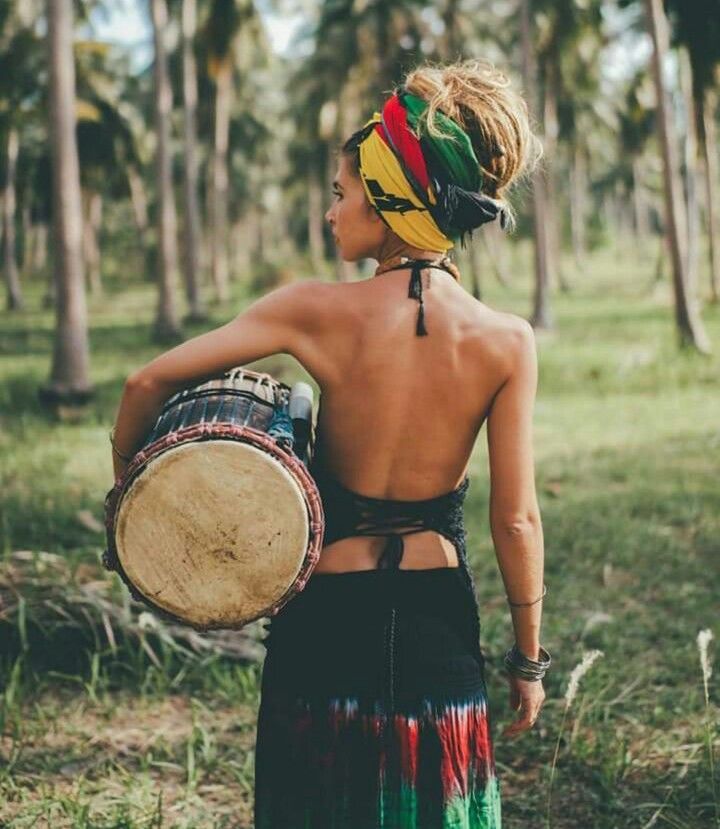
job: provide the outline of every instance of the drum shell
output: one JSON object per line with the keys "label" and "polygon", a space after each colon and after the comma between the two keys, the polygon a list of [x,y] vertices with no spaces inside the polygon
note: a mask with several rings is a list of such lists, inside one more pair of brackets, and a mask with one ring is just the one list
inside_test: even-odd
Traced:
{"label": "drum shell", "polygon": [[[116,484],[106,497],[106,515],[107,549],[103,557],[106,566],[118,572],[135,598],[144,602],[163,617],[191,625],[199,630],[218,628],[239,628],[262,616],[272,616],[298,592],[302,590],[319,557],[324,529],[322,503],[314,481],[304,465],[282,440],[275,440],[267,432],[278,409],[268,401],[267,389],[262,389],[260,395],[237,393],[234,388],[229,393],[219,385],[204,385],[172,397],[165,406],[142,450],[134,457],[124,476]],[[233,621],[226,618],[195,620],[169,612],[143,592],[140,586],[133,584],[125,571],[116,544],[117,521],[126,495],[134,483],[153,462],[171,448],[197,442],[218,440],[240,441],[255,447],[282,464],[298,487],[307,510],[308,535],[305,556],[297,576],[278,597],[267,606]],[[288,387],[278,384],[283,395]]]}

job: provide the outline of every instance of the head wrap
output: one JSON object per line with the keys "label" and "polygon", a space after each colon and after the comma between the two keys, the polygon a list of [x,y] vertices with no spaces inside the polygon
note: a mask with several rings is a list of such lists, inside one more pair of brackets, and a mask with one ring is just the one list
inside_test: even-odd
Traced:
{"label": "head wrap", "polygon": [[440,111],[435,112],[434,123],[444,135],[438,138],[428,132],[426,119],[427,101],[399,88],[363,127],[359,150],[361,180],[370,203],[389,227],[408,244],[421,249],[444,252],[454,246],[453,237],[458,237],[499,216],[502,228],[506,223],[506,212],[500,202],[480,192],[483,182],[483,176],[469,136],[457,123]]}

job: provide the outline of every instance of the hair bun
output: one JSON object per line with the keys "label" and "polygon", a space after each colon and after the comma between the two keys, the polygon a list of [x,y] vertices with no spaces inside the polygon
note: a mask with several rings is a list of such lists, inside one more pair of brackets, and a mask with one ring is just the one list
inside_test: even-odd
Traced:
{"label": "hair bun", "polygon": [[499,212],[501,225],[514,225],[513,209],[501,198],[504,189],[534,169],[542,155],[542,145],[531,128],[527,104],[523,98],[511,85],[510,79],[490,62],[482,59],[470,59],[444,65],[424,64],[409,72],[402,85],[409,92],[426,101],[428,105],[426,113],[428,130],[432,135],[436,111],[440,111],[457,123],[470,137],[483,179],[482,194],[453,192],[451,183],[442,187],[457,230],[469,230],[495,218]]}

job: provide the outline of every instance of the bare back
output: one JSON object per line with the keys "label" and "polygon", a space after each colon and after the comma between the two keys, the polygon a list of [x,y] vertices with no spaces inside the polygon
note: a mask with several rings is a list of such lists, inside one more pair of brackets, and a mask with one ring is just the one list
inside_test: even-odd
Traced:
{"label": "bare back", "polygon": [[[326,286],[318,328],[317,349],[306,365],[320,385],[322,396],[317,428],[316,452],[322,455],[324,466],[344,487],[370,497],[412,500],[431,498],[456,488],[464,478],[476,437],[485,420],[493,398],[509,373],[507,341],[521,320],[513,315],[494,311],[468,294],[446,271],[435,269],[422,271],[427,336],[415,336],[416,302],[408,298],[409,270],[402,269],[357,282]],[[324,548],[315,572],[338,572],[374,568],[382,548],[383,538],[353,537],[338,540]],[[456,551],[449,540],[430,530],[406,537],[402,568],[458,566]]]}

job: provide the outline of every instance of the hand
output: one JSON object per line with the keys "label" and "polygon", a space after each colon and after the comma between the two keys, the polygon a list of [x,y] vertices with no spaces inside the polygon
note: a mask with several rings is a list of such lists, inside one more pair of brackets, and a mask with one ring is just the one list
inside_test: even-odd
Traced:
{"label": "hand", "polygon": [[514,736],[531,728],[538,717],[546,695],[541,680],[529,681],[521,679],[512,675],[508,675],[509,689],[509,703],[512,710],[520,712],[519,717],[503,731],[503,736]]}

